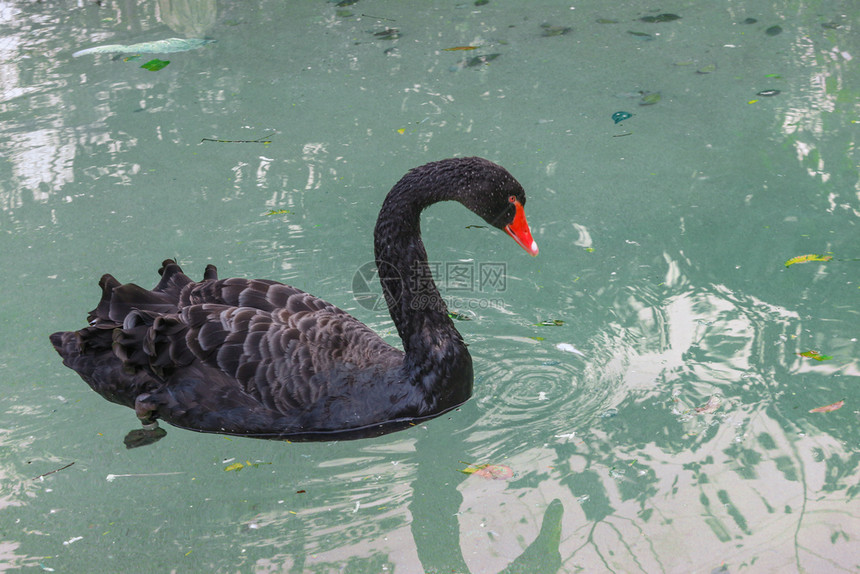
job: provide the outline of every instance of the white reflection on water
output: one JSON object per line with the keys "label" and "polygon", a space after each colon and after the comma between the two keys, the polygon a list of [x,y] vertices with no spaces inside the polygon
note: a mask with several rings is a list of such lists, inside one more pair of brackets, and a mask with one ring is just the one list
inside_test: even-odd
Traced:
{"label": "white reflection on water", "polygon": [[[808,409],[841,397],[845,390],[798,396],[785,378],[813,374],[818,378],[857,372],[856,361],[848,357],[838,366],[818,363],[798,356],[808,342],[799,313],[734,291],[723,284],[696,288],[686,279],[651,287],[631,286],[619,290],[602,329],[577,347],[585,350],[586,359],[558,353],[545,341],[499,358],[482,370],[490,391],[477,401],[486,412],[476,422],[468,439],[475,462],[510,465],[516,475],[509,481],[484,481],[473,475],[459,486],[463,496],[460,517],[464,556],[474,572],[497,571],[523,552],[540,528],[541,512],[554,497],[565,503],[561,557],[569,569],[591,564],[623,571],[634,562],[645,571],[679,571],[703,557],[712,558],[699,566],[706,572],[721,565],[755,557],[757,567],[767,572],[800,567],[815,570],[847,567],[853,562],[847,540],[836,534],[852,530],[856,518],[844,511],[853,472],[844,468],[852,450],[822,428],[830,422]],[[678,539],[693,537],[698,543],[678,545]]]}

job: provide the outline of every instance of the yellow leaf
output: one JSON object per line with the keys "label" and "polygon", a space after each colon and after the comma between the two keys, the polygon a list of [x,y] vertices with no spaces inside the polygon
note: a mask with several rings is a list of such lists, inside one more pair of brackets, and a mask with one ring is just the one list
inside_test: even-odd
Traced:
{"label": "yellow leaf", "polygon": [[401,128],[397,130],[398,133],[402,135],[405,133],[405,128]]}
{"label": "yellow leaf", "polygon": [[238,471],[245,467],[242,463],[238,462],[228,466],[223,470],[228,471]]}
{"label": "yellow leaf", "polygon": [[794,264],[799,263],[803,263],[813,261],[827,262],[833,259],[833,256],[829,255],[809,254],[794,257],[785,262],[785,266],[788,267]]}

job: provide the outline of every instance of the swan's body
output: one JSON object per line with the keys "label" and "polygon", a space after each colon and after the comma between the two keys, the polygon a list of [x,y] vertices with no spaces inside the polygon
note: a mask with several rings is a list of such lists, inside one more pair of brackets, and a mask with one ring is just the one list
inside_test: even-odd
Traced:
{"label": "swan's body", "polygon": [[160,283],[152,290],[121,283],[108,274],[101,278],[102,300],[89,316],[90,326],[79,331],[54,333],[50,339],[68,367],[74,370],[97,392],[110,401],[134,408],[145,428],[154,429],[159,418],[174,425],[198,431],[295,440],[321,440],[370,436],[392,431],[452,409],[470,398],[472,387],[472,360],[434,284],[425,280],[416,289],[412,281],[417,271],[428,277],[427,257],[420,236],[419,214],[428,204],[456,199],[511,236],[533,255],[538,254],[522,209],[526,199],[520,184],[502,168],[481,158],[446,159],[411,170],[391,191],[382,205],[375,233],[377,267],[389,310],[403,342],[403,352],[391,346],[362,323],[335,306],[298,289],[270,280],[218,279],[214,266],[207,266],[202,282],[192,282],[172,260],[163,262]]}

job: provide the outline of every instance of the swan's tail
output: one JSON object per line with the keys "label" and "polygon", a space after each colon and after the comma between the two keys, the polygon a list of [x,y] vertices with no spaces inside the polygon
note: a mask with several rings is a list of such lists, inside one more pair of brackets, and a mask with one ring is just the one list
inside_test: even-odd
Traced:
{"label": "swan's tail", "polygon": [[[89,326],[77,331],[58,332],[50,335],[50,340],[66,366],[78,373],[92,389],[110,401],[134,408],[136,399],[140,394],[152,391],[159,383],[151,371],[137,367],[121,342],[122,338],[147,329],[152,318],[177,312],[182,291],[188,285],[194,283],[174,260],[165,260],[159,270],[162,279],[151,291],[134,284],[122,284],[108,273],[98,281],[103,293],[98,304],[88,315]],[[204,280],[217,279],[217,272],[214,266],[208,265],[204,274]],[[139,363],[146,364],[147,360],[138,357]]]}

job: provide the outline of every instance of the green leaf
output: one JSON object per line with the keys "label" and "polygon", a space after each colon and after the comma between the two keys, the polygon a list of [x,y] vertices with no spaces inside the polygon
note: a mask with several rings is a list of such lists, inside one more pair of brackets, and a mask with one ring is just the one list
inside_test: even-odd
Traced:
{"label": "green leaf", "polygon": [[162,69],[168,65],[171,62],[158,59],[153,59],[140,66],[143,68],[153,72],[158,71]]}
{"label": "green leaf", "polygon": [[831,360],[834,357],[827,355],[822,354],[816,350],[810,350],[797,354],[801,356],[819,361]]}

